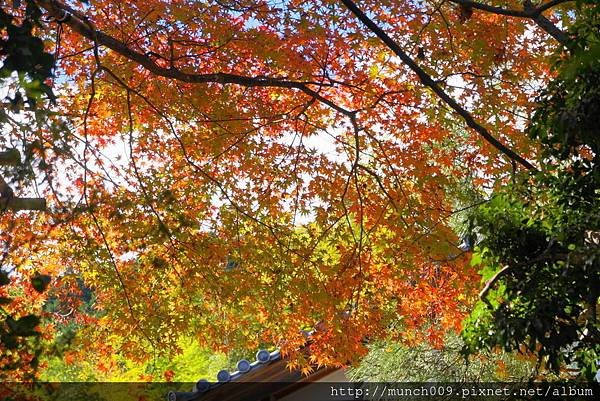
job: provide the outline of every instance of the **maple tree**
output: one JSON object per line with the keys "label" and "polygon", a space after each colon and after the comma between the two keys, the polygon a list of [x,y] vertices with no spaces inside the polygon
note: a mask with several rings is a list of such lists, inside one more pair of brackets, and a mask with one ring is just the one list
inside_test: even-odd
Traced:
{"label": "maple tree", "polygon": [[[516,170],[535,170],[540,146],[522,133],[539,92],[552,77],[550,56],[558,49],[568,50],[571,45],[566,30],[580,14],[573,2],[556,0],[538,2],[445,0],[435,1],[266,1],[224,0],[203,2],[182,0],[92,1],[29,0],[2,5],[3,13],[22,19],[25,7],[38,9],[47,19],[37,30],[55,56],[54,79],[44,81],[61,95],[47,125],[23,137],[22,151],[29,150],[33,174],[22,182],[38,182],[48,201],[47,213],[5,212],[0,216],[7,256],[3,263],[24,277],[33,270],[56,278],[47,294],[60,300],[65,313],[49,312],[46,331],[67,318],[81,324],[80,349],[122,353],[134,359],[177,350],[180,336],[189,335],[214,348],[247,347],[273,343],[292,355],[294,363],[307,364],[295,350],[306,341],[300,329],[312,327],[311,363],[344,364],[365,354],[364,339],[392,336],[410,343],[426,339],[439,346],[447,330],[459,330],[479,287],[479,277],[452,224],[452,219],[475,204],[464,195],[466,187],[481,195],[506,181]],[[95,294],[98,313],[86,313],[77,295],[82,279]]]}

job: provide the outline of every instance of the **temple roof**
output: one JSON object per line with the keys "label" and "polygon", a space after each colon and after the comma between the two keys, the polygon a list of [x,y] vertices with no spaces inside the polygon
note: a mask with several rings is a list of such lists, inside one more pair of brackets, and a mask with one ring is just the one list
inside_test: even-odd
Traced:
{"label": "temple roof", "polygon": [[[262,349],[257,352],[253,362],[243,359],[237,362],[235,371],[222,370],[217,373],[216,380],[212,382],[204,378],[197,381],[190,392],[169,392],[168,401],[208,401],[217,400],[221,401],[234,400],[238,401],[259,399],[269,393],[284,393],[290,391],[293,383],[310,381],[338,369],[335,368],[321,367],[315,368],[308,376],[304,375],[298,370],[290,370],[287,366],[287,358],[282,357],[279,349],[272,351]],[[308,339],[310,333],[304,332]],[[259,394],[260,398],[256,398]]]}

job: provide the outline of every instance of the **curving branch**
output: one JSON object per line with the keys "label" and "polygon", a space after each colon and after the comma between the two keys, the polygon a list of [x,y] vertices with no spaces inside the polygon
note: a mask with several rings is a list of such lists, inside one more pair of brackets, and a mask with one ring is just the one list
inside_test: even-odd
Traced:
{"label": "curving branch", "polygon": [[544,12],[563,3],[574,1],[572,0],[553,0],[538,6],[534,7],[530,0],[523,1],[523,10],[513,9],[508,9],[496,6],[486,4],[470,0],[447,0],[451,2],[467,8],[476,9],[490,13],[521,18],[527,18],[533,20],[537,25],[565,47],[569,48],[571,42],[567,34],[561,30],[542,14]]}
{"label": "curving branch", "polygon": [[528,161],[494,137],[487,129],[476,121],[471,114],[442,89],[440,85],[423,69],[388,35],[372,20],[350,0],[340,0],[364,25],[388,46],[419,78],[422,84],[430,89],[451,108],[459,115],[461,116],[468,126],[474,130],[496,149],[508,157],[509,159],[518,163],[530,170],[536,170],[536,168]]}
{"label": "curving branch", "polygon": [[447,0],[462,6],[480,10],[496,14],[516,17],[525,18],[533,18],[554,7],[567,2],[571,2],[575,0],[553,0],[536,7],[534,7],[530,1],[524,0],[524,7],[522,10],[514,9],[508,9],[497,6],[490,5],[471,0]]}
{"label": "curving branch", "polygon": [[502,276],[508,272],[512,268],[509,266],[505,266],[497,272],[488,280],[486,282],[484,286],[480,292],[478,296],[480,300],[488,304],[489,306],[489,301],[487,300],[487,296],[492,287]]}
{"label": "curving branch", "polygon": [[542,262],[551,262],[566,261],[570,260],[576,263],[582,263],[584,259],[581,254],[558,252],[551,252],[551,249],[554,242],[551,240],[546,250],[540,255],[524,262],[511,265],[506,265],[494,274],[491,278],[487,280],[483,288],[479,294],[479,299],[489,305],[489,300],[487,300],[487,296],[494,285],[496,283],[507,274],[511,273],[512,270],[529,266]]}
{"label": "curving branch", "polygon": [[58,0],[35,0],[37,4],[47,11],[48,15],[57,21],[67,25],[76,32],[99,45],[105,46],[128,59],[135,62],[157,76],[174,79],[189,83],[207,83],[234,84],[247,87],[273,87],[293,89],[299,90],[335,110],[347,116],[354,114],[329,100],[310,87],[310,85],[322,87],[327,85],[320,82],[306,81],[297,81],[281,78],[258,76],[253,77],[221,72],[204,74],[188,73],[172,66],[168,67],[159,66],[149,55],[137,52],[118,39],[95,29],[91,23],[85,16]]}

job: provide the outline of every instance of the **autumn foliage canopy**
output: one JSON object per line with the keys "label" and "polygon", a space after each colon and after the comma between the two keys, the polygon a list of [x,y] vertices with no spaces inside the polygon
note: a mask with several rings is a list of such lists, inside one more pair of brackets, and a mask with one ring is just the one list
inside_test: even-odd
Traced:
{"label": "autumn foliage canopy", "polygon": [[[312,330],[311,363],[346,364],[365,354],[365,341],[390,336],[411,343],[424,340],[440,345],[447,330],[458,330],[480,288],[480,280],[460,231],[462,214],[520,171],[537,169],[538,145],[523,133],[540,91],[553,76],[550,64],[566,45],[565,29],[574,20],[574,1],[488,0],[477,3],[465,0],[339,1],[153,0],[111,1],[32,0],[1,3],[3,12],[19,23],[31,9],[41,14],[32,32],[44,40],[45,51],[54,55],[53,76],[45,81],[57,100],[41,95],[36,105],[11,103],[4,111],[1,149],[18,148],[28,168],[4,173],[18,195],[35,194],[47,200],[46,211],[2,211],[0,223],[4,255],[1,267],[11,272],[11,284],[0,287],[0,295],[15,299],[5,307],[14,314],[40,313],[44,318],[38,330],[50,339],[54,326],[75,321],[81,328],[73,356],[93,358],[117,352],[139,359],[177,351],[180,336],[194,336],[201,345],[224,349],[277,345],[303,365],[302,354],[293,354],[305,340],[302,329]],[[52,276],[50,287],[42,293],[31,288],[31,275]],[[5,78],[10,97],[21,90],[15,74]],[[83,293],[93,293],[93,309],[82,306]]]}

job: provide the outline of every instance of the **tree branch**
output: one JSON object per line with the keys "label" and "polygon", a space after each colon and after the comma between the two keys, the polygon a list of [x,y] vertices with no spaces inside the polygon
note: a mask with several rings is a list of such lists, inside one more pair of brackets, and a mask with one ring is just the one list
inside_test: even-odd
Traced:
{"label": "tree branch", "polygon": [[484,127],[475,121],[472,115],[444,91],[408,54],[404,52],[402,48],[376,24],[350,0],[341,0],[344,5],[370,30],[380,39],[417,75],[424,86],[428,87],[440,98],[458,114],[464,119],[467,125],[481,135],[485,140],[511,160],[513,160],[530,170],[537,170],[531,163],[503,144],[497,139]]}
{"label": "tree branch", "polygon": [[132,61],[137,63],[155,75],[190,83],[209,83],[232,84],[248,87],[273,87],[297,89],[314,98],[333,109],[349,117],[351,112],[339,106],[309,87],[309,85],[323,86],[321,82],[305,81],[296,81],[283,78],[266,77],[260,76],[252,77],[220,72],[205,74],[195,74],[185,72],[172,66],[168,68],[159,66],[149,57],[130,48],[121,41],[94,28],[87,18],[61,2],[57,0],[35,0],[37,4],[46,10],[51,17],[67,25],[76,32],[100,45],[105,46]]}
{"label": "tree branch", "polygon": [[507,265],[497,272],[490,279],[486,281],[484,288],[480,291],[479,295],[479,299],[487,303],[489,303],[486,298],[487,295],[491,289],[492,285],[496,282],[497,282],[499,278],[508,271],[511,267]]}
{"label": "tree branch", "polygon": [[571,40],[567,34],[554,25],[551,21],[541,14],[540,14],[532,18],[537,24],[537,25],[565,47],[568,49],[572,48]]}
{"label": "tree branch", "polygon": [[524,18],[533,18],[539,15],[543,12],[563,3],[574,1],[575,0],[554,0],[534,8],[530,1],[525,0],[523,10],[511,9],[506,9],[501,7],[489,5],[471,0],[447,0],[453,3],[491,13],[502,15]]}
{"label": "tree branch", "polygon": [[494,274],[486,283],[484,287],[479,294],[479,299],[489,304],[489,301],[485,298],[494,284],[504,275],[510,270],[513,269],[523,267],[542,262],[554,262],[567,260],[571,260],[577,263],[582,263],[583,257],[579,254],[570,254],[561,252],[557,253],[549,253],[550,249],[554,242],[552,240],[549,244],[547,249],[540,255],[530,260],[513,265],[507,265]]}
{"label": "tree branch", "polygon": [[470,0],[447,0],[453,3],[463,6],[495,14],[515,17],[532,19],[537,25],[564,46],[568,48],[570,45],[570,40],[568,36],[542,14],[544,12],[556,6],[574,0],[554,0],[536,7],[533,6],[530,0],[523,1],[523,10],[509,9],[485,4]]}

